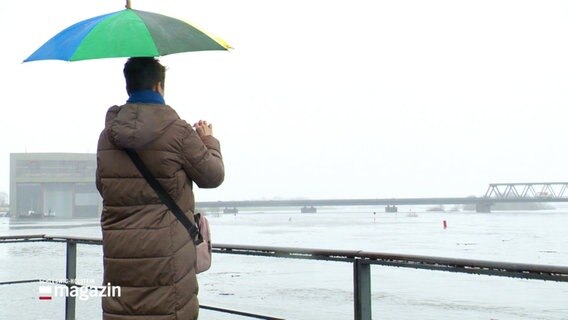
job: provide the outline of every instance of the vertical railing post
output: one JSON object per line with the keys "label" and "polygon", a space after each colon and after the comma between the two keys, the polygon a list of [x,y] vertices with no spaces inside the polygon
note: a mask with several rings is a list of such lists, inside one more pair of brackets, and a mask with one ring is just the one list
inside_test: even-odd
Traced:
{"label": "vertical railing post", "polygon": [[66,283],[68,290],[67,289],[68,295],[67,293],[65,308],[66,306],[65,315],[65,320],[75,320],[76,308],[76,296],[73,294],[72,296],[70,293],[75,284],[76,278],[77,256],[77,243],[72,240],[67,240],[66,261]]}
{"label": "vertical railing post", "polygon": [[354,268],[353,272],[354,280],[354,320],[372,320],[371,291],[370,264],[366,263],[361,259],[355,259],[353,266]]}

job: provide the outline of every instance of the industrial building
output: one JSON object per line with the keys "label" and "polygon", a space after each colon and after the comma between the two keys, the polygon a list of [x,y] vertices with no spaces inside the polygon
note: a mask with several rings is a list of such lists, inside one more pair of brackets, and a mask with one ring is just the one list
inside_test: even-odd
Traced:
{"label": "industrial building", "polygon": [[12,218],[20,219],[31,218],[52,218],[61,219],[84,218],[94,218],[99,216],[102,208],[102,200],[95,186],[96,154],[68,153],[12,153],[10,157],[10,213]]}

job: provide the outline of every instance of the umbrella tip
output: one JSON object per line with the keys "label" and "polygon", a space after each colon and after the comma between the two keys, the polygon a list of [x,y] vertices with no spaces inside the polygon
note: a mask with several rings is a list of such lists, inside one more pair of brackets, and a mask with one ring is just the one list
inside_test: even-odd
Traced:
{"label": "umbrella tip", "polygon": [[127,9],[131,9],[131,2],[130,0],[126,0],[126,3],[125,8]]}

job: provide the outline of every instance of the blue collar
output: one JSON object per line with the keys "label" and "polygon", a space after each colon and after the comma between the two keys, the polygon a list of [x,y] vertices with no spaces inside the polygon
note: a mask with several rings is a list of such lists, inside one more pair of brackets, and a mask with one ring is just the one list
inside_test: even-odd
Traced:
{"label": "blue collar", "polygon": [[128,98],[127,103],[138,103],[161,104],[165,104],[165,101],[162,95],[157,92],[150,90],[144,90],[140,91],[132,92],[129,96],[129,100]]}

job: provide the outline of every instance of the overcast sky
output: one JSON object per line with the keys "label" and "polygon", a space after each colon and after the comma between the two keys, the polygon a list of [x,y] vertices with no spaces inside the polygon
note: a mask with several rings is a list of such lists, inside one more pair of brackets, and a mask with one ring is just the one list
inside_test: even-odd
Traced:
{"label": "overcast sky", "polygon": [[[568,93],[568,2],[540,0],[440,1],[293,0],[281,1],[249,0],[182,1],[178,0],[132,0],[134,9],[161,13],[189,21],[226,40],[235,48],[230,52],[184,53],[161,58],[168,68],[165,101],[190,123],[204,118],[214,124],[215,135],[221,140],[226,168],[226,182],[218,189],[197,191],[197,200],[235,200],[285,198],[373,198],[483,195],[490,182],[568,182],[566,140]],[[0,191],[9,191],[9,154],[16,152],[94,152],[108,106],[126,101],[122,68],[125,58],[68,63],[58,61],[20,62],[56,33],[77,21],[125,8],[121,0],[8,1],[0,12],[2,113],[0,125]]]}

